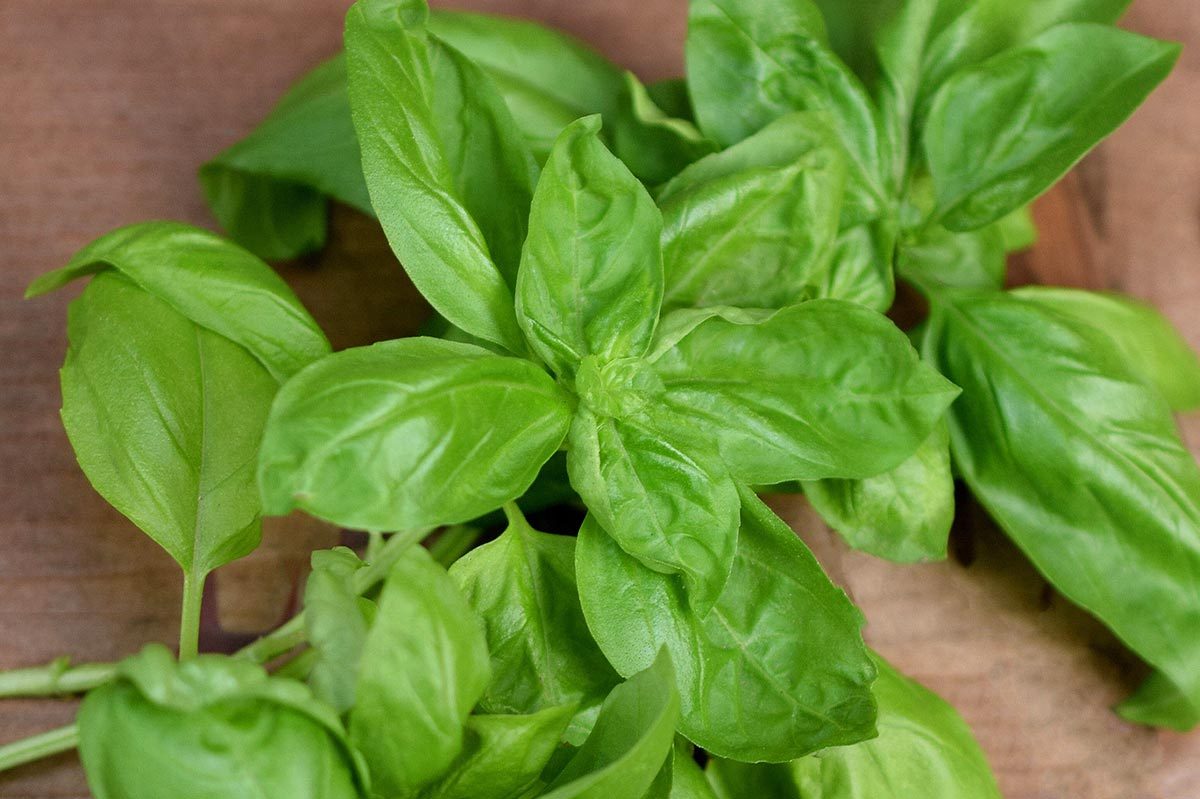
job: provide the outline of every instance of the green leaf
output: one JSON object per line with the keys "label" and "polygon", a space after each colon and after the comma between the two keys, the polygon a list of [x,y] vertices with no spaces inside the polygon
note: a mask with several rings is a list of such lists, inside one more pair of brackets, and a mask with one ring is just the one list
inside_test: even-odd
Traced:
{"label": "green leaf", "polygon": [[575,416],[569,436],[568,465],[572,483],[601,527],[611,535],[622,549],[656,572],[683,575],[689,601],[697,614],[706,615],[724,589],[733,565],[737,536],[739,505],[735,486],[720,460],[703,455],[705,448],[685,450],[673,445],[645,414],[616,418],[600,416],[583,406]]}
{"label": "green leaf", "polygon": [[293,85],[267,117],[252,132],[200,168],[199,179],[210,208],[230,237],[264,259],[291,259],[324,246],[327,232],[327,196],[369,214],[373,213],[362,172],[361,157],[352,122],[346,87],[346,63],[340,53],[311,71]]}
{"label": "green leaf", "polygon": [[1161,672],[1153,672],[1132,695],[1115,708],[1120,717],[1132,722],[1152,726],[1164,727],[1182,732],[1188,732],[1200,723],[1200,704],[1182,693],[1177,685]]}
{"label": "green leaf", "polygon": [[700,307],[716,305],[774,308],[813,298],[833,296],[851,300],[868,299],[876,290],[869,279],[845,279],[840,273],[841,263],[833,260],[835,242],[839,233],[846,166],[842,148],[823,127],[812,125],[813,114],[789,114],[724,151],[698,161],[673,179],[658,195],[664,217],[663,249],[666,284],[665,302],[668,307]]}
{"label": "green leaf", "polygon": [[622,95],[612,134],[614,152],[638,179],[649,185],[660,184],[674,177],[685,167],[701,158],[717,151],[717,145],[703,136],[692,121],[675,117],[656,104],[647,87],[631,72],[625,72],[626,89]]}
{"label": "green leaf", "polygon": [[580,360],[591,354],[606,358],[644,355],[658,319],[662,295],[661,216],[650,195],[622,163],[605,148],[598,138],[600,118],[593,116],[576,121],[560,135],[536,189],[517,285],[517,318],[532,348],[561,376],[572,376]]}
{"label": "green leaf", "polygon": [[972,2],[940,2],[931,33],[938,34],[932,39],[923,62],[922,90],[930,94],[957,72],[977,64],[992,56],[1027,42],[1042,32],[1065,23],[1114,23],[1129,5],[1131,0],[976,0]]}
{"label": "green leaf", "polygon": [[693,746],[683,738],[677,736],[673,748],[671,766],[672,777],[669,799],[718,799],[700,767],[693,757]]}
{"label": "green leaf", "polygon": [[551,707],[531,715],[475,715],[467,718],[465,743],[463,751],[448,773],[420,794],[421,799],[519,799],[530,786],[534,785],[558,746],[560,738],[572,716],[575,707],[568,705],[561,707]]}
{"label": "green leaf", "polygon": [[512,308],[513,246],[521,234],[508,226],[525,215],[534,165],[503,102],[482,72],[465,58],[426,35],[424,24],[428,10],[423,0],[361,0],[348,11],[345,36],[351,106],[371,200],[394,251],[419,290],[444,317],[467,332],[520,353],[525,347]]}
{"label": "green leaf", "polygon": [[885,317],[856,305],[836,300],[816,300],[778,311],[761,322],[715,315],[701,323],[653,363],[665,386],[662,405],[654,410],[654,420],[677,441],[712,447],[714,437],[733,477],[750,484],[767,485],[792,480],[831,477],[869,477],[893,468],[909,457],[929,434],[959,391],[919,359],[905,336]]}
{"label": "green leaf", "polygon": [[45,294],[83,276],[114,269],[191,322],[246,349],[279,383],[330,351],[328,341],[285,282],[253,254],[205,230],[174,222],[149,222],[120,228],[99,238],[75,254],[66,266],[36,279],[26,291],[27,298]]}
{"label": "green leaf", "polygon": [[367,760],[377,792],[386,796],[404,796],[443,774],[463,750],[463,726],[473,706],[482,695],[491,675],[483,626],[446,573],[422,547],[411,547],[393,569],[383,588],[379,609],[361,655],[356,703],[349,716],[350,739]]}
{"label": "green leaf", "polygon": [[625,87],[622,70],[573,37],[530,21],[491,15],[437,10],[428,19],[429,30],[480,66],[506,101],[514,119],[540,161],[544,161],[561,131],[578,118],[597,113],[603,114],[606,124],[616,121]]}
{"label": "green leaf", "polygon": [[1017,297],[1042,304],[1055,313],[1069,315],[1075,324],[1088,326],[1108,338],[1127,366],[1140,376],[1146,385],[1159,391],[1174,411],[1188,411],[1200,407],[1200,357],[1161,313],[1151,306],[1133,298],[1114,293],[1097,293],[1071,289],[1044,287],[1028,287],[1012,292]]}
{"label": "green leaf", "polygon": [[742,521],[736,558],[728,585],[709,614],[702,619],[690,610],[678,579],[649,570],[625,553],[590,516],[580,531],[576,554],[581,603],[593,634],[617,672],[629,675],[647,666],[664,646],[679,665],[676,670],[682,706],[679,731],[713,755],[748,760],[786,761],[827,746],[857,742],[873,733],[874,707],[869,688],[875,674],[861,639],[862,618],[841,590],[832,585],[802,541],[751,493],[742,491]]}
{"label": "green leaf", "polygon": [[680,703],[670,658],[664,650],[650,659],[647,666],[613,689],[604,703],[591,734],[542,795],[542,799],[612,799],[616,797],[641,797],[651,786],[670,754]]}
{"label": "green leaf", "polygon": [[1020,293],[947,293],[938,300],[922,347],[927,358],[965,390],[950,412],[951,449],[958,471],[993,516],[1062,594],[1097,616],[1146,661],[1166,673],[1190,702],[1200,701],[1200,638],[1178,634],[1180,630],[1200,629],[1200,597],[1194,576],[1200,572],[1200,469],[1181,442],[1168,406],[1110,339],[1076,317]]}
{"label": "green leaf", "polygon": [[80,753],[92,794],[99,799],[161,799],[168,796],[206,799],[251,796],[267,799],[358,799],[367,795],[365,777],[351,751],[335,713],[314,700],[302,684],[268,676],[262,668],[246,661],[206,654],[177,665],[165,647],[155,644],[122,663],[118,680],[90,692],[79,711]]}
{"label": "green leaf", "polygon": [[353,575],[364,565],[353,551],[340,547],[335,549],[315,551],[312,555],[312,571],[305,584],[304,601],[304,620],[308,643],[317,654],[309,676],[309,683],[315,695],[339,713],[345,713],[354,705],[358,666],[367,635],[368,625],[359,605],[363,600],[353,586]]}
{"label": "green leaf", "polygon": [[598,706],[619,679],[592,638],[579,605],[575,574],[575,538],[535,532],[521,515],[515,515],[501,537],[468,553],[451,567],[450,574],[469,603],[484,621],[493,677],[481,700],[481,707],[488,713],[529,713],[572,703],[584,711]]}
{"label": "green leaf", "polygon": [[1072,24],[1053,28],[1022,47],[1016,48],[956,74],[938,93],[932,105],[924,139],[925,151],[937,191],[937,216],[950,230],[972,230],[997,220],[1041,194],[1102,139],[1122,124],[1170,71],[1179,54],[1180,46],[1093,24]]}
{"label": "green leaf", "polygon": [[996,222],[993,226],[1000,234],[1004,244],[1005,251],[1009,253],[1030,249],[1038,240],[1038,231],[1030,205],[1026,205],[1011,212]]}
{"label": "green leaf", "polygon": [[751,3],[738,0],[692,0],[690,7],[686,52],[689,87],[702,132],[725,146],[741,141],[787,113],[798,111],[822,111],[828,114],[849,155],[852,169],[881,208],[885,195],[880,181],[889,173],[891,157],[878,133],[873,107],[860,82],[830,51],[821,14],[812,0],[767,0]]}
{"label": "green leaf", "polygon": [[800,796],[815,799],[909,799],[915,796],[930,799],[1000,799],[1000,793],[985,758],[967,725],[951,706],[931,692],[897,672],[879,656],[873,656],[880,674],[873,688],[879,706],[878,737],[853,746],[832,748],[791,764]]}
{"label": "green leaf", "polygon": [[[711,758],[706,767],[706,776],[713,789],[717,799],[742,799],[746,797],[763,797],[771,799],[809,799],[808,794],[801,797],[789,764],[761,763],[746,763],[720,758]],[[834,799],[821,794],[815,794],[816,799]],[[840,793],[836,799],[842,799]]]}
{"label": "green leaf", "polygon": [[498,356],[475,346],[415,337],[343,351],[315,363],[287,384],[278,395],[262,441],[259,469],[259,484],[266,512],[280,516],[297,507],[346,527],[380,531],[395,531],[471,520],[523,494],[565,437],[572,412],[566,396],[545,372],[525,360]]}
{"label": "green leaf", "polygon": [[859,480],[823,480],[804,483],[804,492],[821,517],[855,548],[895,562],[908,563],[942,559],[946,558],[948,537],[954,516],[954,485],[950,465],[948,433],[945,424],[939,424],[913,455],[894,469],[879,475]]}
{"label": "green leaf", "polygon": [[1003,233],[998,225],[990,225],[979,230],[957,233],[938,226],[926,227],[916,239],[903,243],[898,250],[896,267],[899,274],[919,287],[936,291],[938,287],[1001,289],[1005,280],[1007,256]]}
{"label": "green leaf", "polygon": [[254,479],[254,461],[271,402],[279,386],[258,360],[232,341],[192,321],[121,274],[108,272],[98,275],[71,306],[68,331],[70,346],[61,374],[64,426],[83,470],[96,491],[167,551],[188,577],[198,583],[210,570],[251,552],[259,543],[261,510]]}

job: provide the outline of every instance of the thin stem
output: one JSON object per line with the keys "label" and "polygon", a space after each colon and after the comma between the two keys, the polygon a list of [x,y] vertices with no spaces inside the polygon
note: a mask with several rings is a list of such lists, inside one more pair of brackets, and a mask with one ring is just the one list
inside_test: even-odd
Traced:
{"label": "thin stem", "polygon": [[73,749],[78,745],[78,727],[74,724],[66,726],[20,740],[0,747],[0,772],[46,757]]}
{"label": "thin stem", "polygon": [[306,634],[303,613],[300,613],[270,633],[247,645],[237,652],[236,656],[261,664],[267,663],[306,641]]}
{"label": "thin stem", "polygon": [[195,657],[198,653],[200,622],[205,576],[186,572],[184,579],[179,642],[179,657],[181,661]]}
{"label": "thin stem", "polygon": [[310,648],[301,652],[274,672],[274,676],[302,680],[306,680],[317,658],[318,651]]}
{"label": "thin stem", "polygon": [[0,697],[19,697],[52,696],[85,692],[110,681],[115,675],[117,665],[110,663],[90,663],[72,667],[65,657],[44,666],[0,672]]}
{"label": "thin stem", "polygon": [[444,530],[428,547],[431,555],[438,563],[447,568],[467,552],[482,535],[482,531],[477,528],[465,525],[457,525]]}

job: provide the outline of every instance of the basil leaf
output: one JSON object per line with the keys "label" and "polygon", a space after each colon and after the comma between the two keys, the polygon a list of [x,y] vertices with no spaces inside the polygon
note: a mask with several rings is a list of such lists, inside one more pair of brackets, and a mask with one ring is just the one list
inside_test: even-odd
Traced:
{"label": "basil leaf", "polygon": [[[510,114],[481,71],[466,59],[428,37],[423,24],[428,13],[424,0],[361,0],[348,11],[345,36],[351,107],[372,202],[394,251],[419,290],[444,317],[467,332],[520,353],[525,347],[512,310],[511,264],[502,260],[516,235],[511,230],[503,240],[489,241],[485,234],[505,230],[506,222],[523,213],[521,196],[531,181],[533,164],[517,136]],[[468,162],[487,171],[470,181],[454,170]],[[464,154],[460,146],[469,139],[473,152]],[[441,64],[442,81],[435,76],[436,64]],[[511,196],[511,207],[500,201]]]}
{"label": "basil leaf", "polygon": [[652,82],[646,85],[646,91],[650,99],[664,112],[673,118],[695,123],[695,116],[687,86],[686,80],[682,78],[669,78]]}
{"label": "basil leaf", "polygon": [[876,476],[858,480],[823,480],[804,483],[804,492],[821,517],[854,548],[896,562],[907,563],[945,559],[951,524],[954,517],[954,487],[950,464],[948,430],[940,423],[914,454],[894,469]]}
{"label": "basil leaf", "polygon": [[999,232],[1003,241],[1005,252],[1012,253],[1030,248],[1038,241],[1038,230],[1029,204],[1011,212],[997,221],[993,227]]}
{"label": "basil leaf", "polygon": [[1048,303],[1017,294],[949,292],[938,299],[923,345],[925,356],[965,389],[950,413],[951,448],[958,471],[991,514],[1061,593],[1097,616],[1142,657],[1167,675],[1193,705],[1200,699],[1200,640],[1177,632],[1200,627],[1200,603],[1193,582],[1200,568],[1200,470],[1180,440],[1167,404],[1126,361],[1108,337]]}
{"label": "basil leaf", "polygon": [[1041,303],[1058,314],[1069,315],[1075,324],[1088,326],[1108,338],[1127,366],[1139,375],[1146,385],[1159,391],[1174,411],[1185,411],[1200,408],[1200,358],[1163,315],[1153,307],[1130,297],[1112,293],[1099,293],[1051,287],[1028,287],[1012,292],[1024,300]]}
{"label": "basil leaf", "polygon": [[357,688],[357,700],[349,716],[350,739],[367,760],[377,793],[387,796],[405,796],[444,773],[463,750],[463,724],[491,678],[483,626],[446,573],[422,547],[413,546],[399,560],[384,585],[377,614],[362,651]]}
{"label": "basil leaf", "polygon": [[559,744],[559,740],[572,716],[574,708],[569,706],[552,707],[531,715],[476,715],[467,717],[465,743],[463,751],[448,773],[420,794],[421,799],[519,799],[530,786],[534,785]]}
{"label": "basil leaf", "polygon": [[285,282],[257,257],[205,230],[174,222],[152,222],[126,226],[103,236],[77,252],[65,267],[42,276],[28,286],[27,298],[48,293],[80,277],[114,269],[188,320],[244,348],[280,383],[308,364],[330,352],[328,341]]}
{"label": "basil leaf", "polygon": [[932,105],[924,139],[925,151],[937,191],[937,217],[951,230],[971,230],[997,220],[1045,191],[1091,148],[1123,123],[1170,71],[1179,54],[1179,46],[1092,24],[1074,24],[1055,27],[1030,42],[956,74],[939,92]]}
{"label": "basil leaf", "polygon": [[693,747],[688,741],[677,736],[672,752],[671,765],[672,778],[669,799],[718,799],[702,770],[693,757]]}
{"label": "basil leaf", "polygon": [[663,646],[678,663],[677,674],[682,707],[678,731],[714,755],[747,760],[785,761],[827,746],[857,742],[873,733],[874,707],[869,688],[875,674],[860,637],[861,616],[841,591],[831,584],[801,540],[750,492],[742,490],[742,521],[735,563],[727,587],[707,617],[700,618],[689,609],[679,580],[647,569],[621,549],[590,516],[580,529],[576,554],[581,604],[593,634],[616,671],[627,675],[647,666]]}
{"label": "basil leaf", "polygon": [[353,585],[353,576],[364,564],[350,549],[340,547],[332,550],[323,550],[312,553],[312,571],[305,584],[304,599],[304,619],[308,642],[317,655],[309,676],[309,683],[315,695],[339,713],[344,713],[354,706],[358,666],[367,635],[368,625],[360,608],[361,598]]}
{"label": "basil leaf", "polygon": [[292,86],[267,117],[250,134],[202,166],[198,176],[210,209],[231,238],[264,259],[290,259],[324,247],[327,233],[327,195],[366,214],[373,214],[361,165],[361,156],[353,127],[346,87],[346,63],[340,54],[312,70]]}
{"label": "basil leaf", "polygon": [[1153,672],[1132,695],[1116,707],[1116,711],[1123,719],[1136,723],[1167,728],[1187,733],[1200,723],[1200,704],[1183,694],[1178,686],[1161,672]]}
{"label": "basil leaf", "polygon": [[873,107],[858,79],[829,50],[822,15],[811,0],[769,0],[751,3],[738,0],[691,0],[686,50],[689,86],[701,130],[724,147],[741,141],[784,114],[797,111],[822,111],[828,114],[850,157],[851,167],[881,210],[886,195],[880,180],[889,173],[891,153],[884,153],[885,142],[879,137]]}
{"label": "basil leaf", "polygon": [[668,307],[698,307],[716,305],[774,308],[821,296],[870,301],[878,293],[870,274],[843,279],[840,263],[833,260],[835,241],[839,233],[846,168],[841,146],[820,127],[811,125],[812,114],[790,114],[728,149],[694,163],[669,183],[658,196],[664,218],[663,249],[666,284],[665,302]]}
{"label": "basil leaf", "polygon": [[929,434],[959,390],[919,360],[905,336],[887,318],[856,305],[836,300],[816,300],[779,311],[762,321],[714,316],[701,323],[652,364],[665,385],[662,406],[655,409],[655,421],[677,441],[710,447],[714,437],[733,476],[749,484],[768,485],[792,480],[831,477],[869,477],[893,468],[910,456]]}
{"label": "basil leaf", "polygon": [[800,796],[815,799],[907,799],[915,795],[931,799],[1000,799],[1000,793],[983,754],[966,724],[952,707],[927,689],[899,674],[879,656],[874,656],[879,675],[873,689],[879,705],[878,737],[852,746],[832,748],[794,762],[792,768]]}
{"label": "basil leaf", "polygon": [[719,460],[703,457],[701,447],[686,452],[674,445],[642,415],[619,419],[599,417],[583,406],[575,416],[569,436],[568,465],[572,483],[600,525],[613,537],[623,550],[654,571],[682,575],[691,607],[701,616],[707,614],[724,589],[733,565],[737,536],[739,505],[735,486]]}
{"label": "basil leaf", "polygon": [[279,393],[263,436],[259,464],[259,484],[266,513],[282,516],[296,507],[348,528],[395,531],[471,520],[523,494],[565,437],[572,412],[565,395],[544,372],[526,360],[497,356],[476,346],[415,337],[343,351],[315,363],[294,378]]}
{"label": "basil leaf", "polygon": [[615,797],[641,797],[651,786],[670,754],[680,703],[670,659],[665,651],[660,651],[646,667],[613,689],[604,703],[591,734],[543,794],[541,799],[611,799]]}
{"label": "basil leaf", "polygon": [[970,3],[942,2],[932,30],[938,35],[930,43],[923,65],[922,88],[929,92],[938,88],[956,72],[979,63],[992,56],[1027,42],[1046,30],[1065,23],[1114,23],[1129,5],[1131,0],[976,0]]}
{"label": "basil leaf", "polygon": [[[720,758],[711,758],[706,767],[706,775],[718,799],[741,799],[745,797],[769,797],[773,799],[809,799],[808,794],[801,796],[788,764],[762,763],[746,763]],[[820,794],[814,794],[821,799],[833,799]]]}
{"label": "basil leaf", "polygon": [[571,537],[546,534],[533,530],[521,515],[515,515],[501,537],[466,554],[450,568],[450,575],[468,602],[484,621],[493,677],[481,699],[481,707],[488,713],[528,713],[571,703],[584,711],[597,707],[619,679],[592,638],[580,609],[575,577],[575,540]]}
{"label": "basil leaf", "polygon": [[1007,263],[1004,237],[999,225],[990,225],[979,230],[957,233],[938,226],[932,226],[922,231],[919,237],[900,246],[897,256],[897,270],[900,275],[917,285],[934,290],[938,287],[1001,289],[1005,280]]}
{"label": "basil leaf", "polygon": [[594,116],[575,122],[560,135],[536,189],[517,285],[517,318],[532,348],[561,376],[571,376],[581,359],[590,354],[603,357],[638,356],[646,352],[656,324],[662,298],[661,215],[645,189],[598,139],[600,120]]}
{"label": "basil leaf", "polygon": [[613,129],[613,151],[629,168],[636,177],[649,185],[660,184],[672,178],[688,165],[716,151],[717,145],[703,136],[691,120],[674,117],[657,105],[647,89],[632,72],[625,72],[625,87]]}
{"label": "basil leaf", "polygon": [[603,114],[606,124],[616,120],[625,86],[622,71],[583,43],[568,35],[529,21],[492,15],[438,10],[429,15],[428,27],[431,32],[463,53],[482,68],[507,103],[516,124],[530,144],[539,161],[544,161],[561,131],[578,118],[597,113]]}
{"label": "basil leaf", "polygon": [[206,654],[178,664],[164,646],[153,644],[120,665],[120,678],[89,693],[79,711],[80,753],[92,794],[99,799],[158,799],[169,796],[221,799],[234,796],[253,796],[274,799],[356,799],[367,796],[365,777],[350,749],[336,715],[315,700],[300,683],[269,677],[261,667],[245,661]]}

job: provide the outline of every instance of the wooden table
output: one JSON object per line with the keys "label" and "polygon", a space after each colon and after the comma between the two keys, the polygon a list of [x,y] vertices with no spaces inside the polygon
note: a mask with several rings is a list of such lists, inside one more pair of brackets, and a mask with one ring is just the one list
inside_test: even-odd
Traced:
{"label": "wooden table", "polygon": [[[177,567],[97,497],[79,472],[59,423],[57,371],[65,350],[65,307],[78,288],[30,303],[19,298],[30,279],[63,263],[76,248],[110,228],[147,218],[173,218],[211,225],[193,175],[200,162],[244,134],[297,75],[338,48],[345,0],[2,0],[0,18],[0,668],[40,663],[67,652],[82,660],[120,658],[148,640],[174,640],[179,587]],[[1133,686],[1138,670],[1112,636],[1052,592],[1019,554],[975,511],[955,534],[956,559],[928,566],[896,567],[847,551],[793,502],[782,507],[863,607],[870,621],[869,638],[896,664],[952,701],[974,727],[1010,799],[1196,799],[1200,794],[1200,735],[1182,736],[1126,725],[1105,709]],[[1014,269],[1019,279],[1126,290],[1157,303],[1200,346],[1200,55],[1188,51],[1178,71],[1132,122],[1037,207],[1044,238]],[[419,317],[415,294],[388,264],[380,237],[368,222],[340,213],[331,255],[284,270],[339,347],[411,332]],[[679,73],[686,3],[679,0],[480,0],[459,5],[536,17],[575,32],[647,79]],[[295,517],[272,526],[259,553],[222,571],[208,611],[208,640],[219,645],[272,625],[287,612],[309,549],[336,541],[334,531]],[[86,796],[75,758],[65,756],[0,777],[0,799]],[[1200,4],[1178,0],[1138,0],[1126,23],[1135,30],[1200,46]],[[0,742],[68,722],[74,707],[65,701],[0,703]]]}

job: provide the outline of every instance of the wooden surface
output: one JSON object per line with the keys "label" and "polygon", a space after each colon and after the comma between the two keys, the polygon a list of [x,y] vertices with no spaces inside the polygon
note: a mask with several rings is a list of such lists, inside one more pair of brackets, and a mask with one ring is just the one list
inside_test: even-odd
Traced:
{"label": "wooden surface", "polygon": [[[339,46],[342,0],[0,0],[0,668],[40,663],[66,652],[81,660],[118,658],[149,640],[174,640],[179,589],[176,566],[94,494],[78,470],[59,423],[57,371],[65,350],[65,307],[78,288],[36,301],[22,302],[21,291],[33,277],[62,264],[77,247],[113,227],[145,219],[173,218],[211,225],[194,180],[196,166],[247,131],[295,77]],[[950,699],[973,725],[1010,799],[1196,799],[1200,794],[1200,737],[1158,733],[1124,724],[1106,709],[1135,683],[1138,669],[1111,636],[1048,589],[1023,558],[976,513],[955,533],[956,560],[919,567],[897,567],[849,552],[793,503],[782,507],[867,612],[870,640],[900,667]],[[1037,208],[1044,240],[1015,266],[1019,279],[1123,289],[1159,304],[1200,346],[1200,52],[1198,48],[1134,120]],[[410,332],[420,316],[412,289],[392,269],[378,234],[361,218],[339,212],[331,255],[284,270],[339,347]],[[460,5],[537,17],[569,29],[649,79],[679,73],[685,7],[683,0],[481,0]],[[335,533],[302,518],[273,525],[260,552],[222,572],[208,619],[220,618],[223,635],[209,626],[207,641],[220,647],[285,615],[309,549],[336,541]],[[0,777],[0,799],[86,796],[74,757],[65,756]],[[1200,46],[1200,4],[1178,0],[1138,0],[1126,23],[1135,30]],[[0,703],[0,743],[67,721],[73,708],[66,702]]]}

